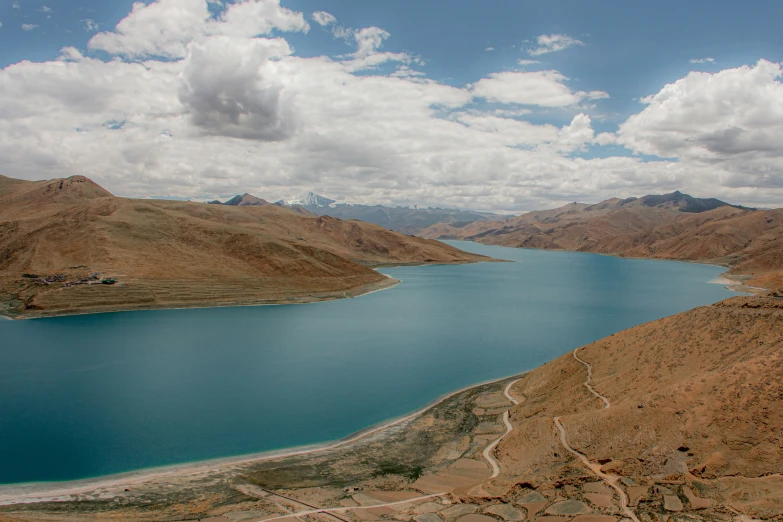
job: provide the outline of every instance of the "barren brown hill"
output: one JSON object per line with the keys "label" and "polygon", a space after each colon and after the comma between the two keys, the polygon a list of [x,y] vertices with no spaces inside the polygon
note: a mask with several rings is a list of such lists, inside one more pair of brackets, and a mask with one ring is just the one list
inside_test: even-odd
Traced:
{"label": "barren brown hill", "polygon": [[[783,514],[783,402],[783,297],[742,297],[728,300],[623,331],[568,354],[524,376],[510,391],[521,403],[511,409],[512,432],[500,442],[497,452],[503,472],[492,484],[492,490],[504,495],[519,483],[535,489],[564,488],[568,484],[578,484],[583,475],[598,477],[563,446],[554,419],[559,416],[568,444],[617,482],[632,501],[637,516],[643,520],[661,520],[654,515],[692,510],[699,520],[732,519],[741,512],[754,518],[779,519]],[[589,364],[592,374],[591,383],[597,395],[584,386]],[[581,499],[583,495],[573,488],[572,497]]]}
{"label": "barren brown hill", "polygon": [[460,263],[487,260],[434,241],[404,236],[370,224],[306,215],[274,205],[233,206],[159,200],[136,200],[115,197],[87,178],[78,176],[59,180],[36,182],[21,181],[0,176],[0,291],[6,314],[26,316],[101,310],[293,301],[297,302],[353,295],[392,284],[390,280],[369,267],[397,264]]}
{"label": "barren brown hill", "polygon": [[628,256],[708,262],[732,267],[729,273],[750,279],[749,284],[773,289],[783,284],[783,209],[763,211],[732,206],[713,199],[697,199],[677,192],[672,194],[625,200],[611,199],[595,205],[573,203],[557,209],[533,212],[503,221],[486,221],[474,223],[459,229],[441,223],[429,228],[422,235],[426,237],[445,239],[464,239],[489,244],[523,248],[557,249]]}

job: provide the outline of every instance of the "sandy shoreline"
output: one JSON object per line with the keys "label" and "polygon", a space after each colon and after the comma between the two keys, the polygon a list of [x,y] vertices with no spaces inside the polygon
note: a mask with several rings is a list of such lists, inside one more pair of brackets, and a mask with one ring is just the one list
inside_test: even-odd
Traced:
{"label": "sandy shoreline", "polygon": [[530,370],[524,372],[463,387],[443,395],[411,413],[387,420],[354,433],[342,439],[304,446],[230,457],[224,457],[194,462],[149,468],[98,477],[70,481],[29,483],[0,485],[0,506],[44,502],[65,502],[73,500],[73,496],[87,493],[101,488],[133,486],[154,479],[200,474],[252,463],[330,451],[356,442],[394,427],[402,425],[415,419],[440,404],[461,393],[477,388],[513,379],[518,379],[530,372]]}

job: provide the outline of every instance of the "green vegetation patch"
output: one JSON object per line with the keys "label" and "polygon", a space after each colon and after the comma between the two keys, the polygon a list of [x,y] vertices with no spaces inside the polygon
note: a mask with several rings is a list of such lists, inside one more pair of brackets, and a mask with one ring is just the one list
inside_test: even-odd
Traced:
{"label": "green vegetation patch", "polygon": [[410,466],[405,464],[386,461],[379,464],[377,469],[373,473],[373,477],[392,475],[397,475],[402,476],[411,481],[417,480],[423,473],[423,466]]}

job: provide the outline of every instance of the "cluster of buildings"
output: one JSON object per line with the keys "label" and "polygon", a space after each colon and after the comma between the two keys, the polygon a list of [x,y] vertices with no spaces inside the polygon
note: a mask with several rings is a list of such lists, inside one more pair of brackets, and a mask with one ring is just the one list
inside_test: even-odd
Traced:
{"label": "cluster of buildings", "polygon": [[63,287],[68,287],[87,284],[103,284],[112,285],[118,282],[113,278],[100,278],[101,273],[95,272],[84,278],[74,281],[67,281],[67,276],[61,274],[57,274],[49,276],[34,276],[30,274],[25,274],[25,277],[32,277],[37,284],[44,285],[49,285],[55,283],[64,283]]}

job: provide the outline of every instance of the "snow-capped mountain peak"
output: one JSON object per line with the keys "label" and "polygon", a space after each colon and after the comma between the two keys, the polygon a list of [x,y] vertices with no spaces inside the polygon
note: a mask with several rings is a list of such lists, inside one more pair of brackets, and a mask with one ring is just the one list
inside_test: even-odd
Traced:
{"label": "snow-capped mountain peak", "polygon": [[306,196],[302,198],[294,200],[285,201],[285,205],[297,205],[317,207],[328,207],[336,201],[319,195],[313,192],[309,192]]}

